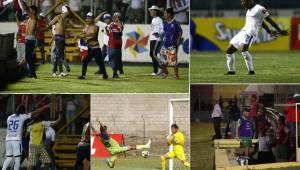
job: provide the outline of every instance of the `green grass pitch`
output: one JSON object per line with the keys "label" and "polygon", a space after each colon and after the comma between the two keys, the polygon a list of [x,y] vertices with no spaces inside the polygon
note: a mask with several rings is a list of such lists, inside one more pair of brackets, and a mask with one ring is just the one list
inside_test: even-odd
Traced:
{"label": "green grass pitch", "polygon": [[9,85],[4,89],[4,92],[12,92],[16,93],[20,92],[49,93],[69,93],[67,92],[76,93],[107,93],[111,92],[116,93],[136,93],[140,92],[145,93],[164,93],[177,92],[187,93],[189,88],[189,71],[188,67],[183,67],[179,68],[180,80],[176,80],[173,76],[174,76],[173,68],[168,69],[170,73],[168,79],[162,79],[160,75],[155,77],[151,76],[152,66],[124,66],[125,75],[121,75],[119,79],[111,79],[112,73],[110,67],[106,67],[110,78],[107,80],[102,80],[102,76],[93,74],[99,69],[94,65],[88,65],[87,80],[80,80],[76,78],[81,75],[81,65],[75,64],[70,65],[71,69],[70,75],[62,78],[57,77],[53,78],[52,75],[52,64],[47,64],[38,66],[37,73],[38,79],[33,79],[25,77],[16,82]]}
{"label": "green grass pitch", "polygon": [[190,61],[191,65],[191,70],[190,74],[191,78],[191,83],[300,83],[300,52],[250,52],[252,55],[256,75],[247,75],[248,72],[243,58],[239,52],[236,53],[236,75],[232,76],[228,75],[224,75],[227,71],[226,58],[225,53],[219,52],[211,52],[191,53]]}

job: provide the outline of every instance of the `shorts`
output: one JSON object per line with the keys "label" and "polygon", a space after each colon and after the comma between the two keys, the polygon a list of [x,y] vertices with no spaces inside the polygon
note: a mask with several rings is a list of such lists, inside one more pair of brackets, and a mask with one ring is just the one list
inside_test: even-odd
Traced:
{"label": "shorts", "polygon": [[177,158],[182,161],[185,161],[186,160],[185,153],[183,152],[179,152],[171,151],[167,153],[168,157],[172,158],[170,159]]}
{"label": "shorts", "polygon": [[22,155],[22,148],[21,141],[6,141],[6,156],[9,157],[13,157],[11,156],[17,157]]}
{"label": "shorts", "polygon": [[252,138],[250,137],[241,137],[241,144],[243,148],[250,148],[252,145]]}
{"label": "shorts", "polygon": [[42,162],[43,163],[49,164],[51,161],[47,151],[46,150],[43,145],[39,146],[34,145],[30,144],[29,147],[29,155],[28,162],[29,166],[36,166],[38,160],[39,158]]}
{"label": "shorts", "polygon": [[177,54],[177,50],[175,46],[172,46],[168,47],[162,46],[160,53],[162,57],[162,62],[164,65],[173,66],[177,66],[178,64]]}
{"label": "shorts", "polygon": [[77,159],[81,161],[81,162],[85,159],[89,160],[90,162],[90,145],[85,145],[87,146],[79,146],[77,149]]}
{"label": "shorts", "polygon": [[236,49],[240,49],[243,48],[244,45],[248,45],[250,47],[253,42],[254,42],[254,38],[255,38],[252,34],[248,33],[245,31],[241,31],[233,37],[230,42],[230,44],[234,46]]}

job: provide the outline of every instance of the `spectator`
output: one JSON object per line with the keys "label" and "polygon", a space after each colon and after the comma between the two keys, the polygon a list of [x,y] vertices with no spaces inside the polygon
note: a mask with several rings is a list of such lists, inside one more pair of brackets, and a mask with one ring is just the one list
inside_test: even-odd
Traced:
{"label": "spectator", "polygon": [[143,6],[144,0],[131,0],[130,7],[130,23],[137,24],[139,24],[143,22],[144,20],[144,4]]}
{"label": "spectator", "polygon": [[[76,106],[72,98],[70,98],[67,102],[66,114],[66,118],[67,122],[70,122],[75,115],[76,113]],[[69,126],[68,130],[68,134],[75,134],[75,125],[73,121]]]}
{"label": "spectator", "polygon": [[25,14],[19,19],[17,12],[16,13],[16,21],[18,26],[17,39],[16,50],[17,48],[17,61],[20,66],[26,62],[25,57],[25,41],[26,31],[27,19],[27,15]]}
{"label": "spectator", "polygon": [[250,149],[252,145],[252,140],[254,136],[255,128],[255,126],[253,120],[249,117],[250,110],[249,108],[245,108],[243,112],[243,116],[238,120],[236,132],[238,137],[236,138],[239,140],[241,140],[242,146],[244,148],[244,152],[246,159],[249,159],[250,153]]}
{"label": "spectator", "polygon": [[214,127],[215,134],[213,138],[213,140],[216,139],[221,139],[221,130],[220,132],[221,126],[220,128],[221,124],[221,120],[223,116],[221,108],[219,104],[219,102],[220,101],[216,100],[213,111],[211,117],[213,119]]}
{"label": "spectator", "polygon": [[276,160],[279,161],[288,161],[289,157],[288,154],[289,152],[288,137],[289,130],[287,126],[286,127],[285,118],[284,116],[280,116],[279,120],[279,124],[277,129],[276,130],[276,148],[275,146]]}
{"label": "spectator", "polygon": [[262,164],[265,163],[271,163],[275,161],[274,156],[272,150],[272,142],[269,136],[266,135],[266,129],[264,128],[265,129],[260,129],[258,137],[258,163]]}
{"label": "spectator", "polygon": [[250,103],[251,107],[250,105],[250,110],[249,117],[254,120],[257,114],[258,107],[258,103],[256,94],[252,94],[251,96]]}
{"label": "spectator", "polygon": [[237,102],[234,100],[229,103],[230,109],[228,113],[229,117],[229,126],[232,136],[232,138],[236,138],[237,137],[236,130],[237,122],[239,119],[241,115],[239,114],[241,114],[240,110],[237,105]]}

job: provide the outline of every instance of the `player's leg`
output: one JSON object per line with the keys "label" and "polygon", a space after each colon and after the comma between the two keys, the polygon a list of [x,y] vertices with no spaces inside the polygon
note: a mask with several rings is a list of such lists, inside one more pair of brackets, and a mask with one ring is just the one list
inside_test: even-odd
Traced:
{"label": "player's leg", "polygon": [[254,69],[252,58],[252,57],[248,50],[249,48],[249,44],[245,44],[243,45],[242,54],[243,58],[244,56],[245,63],[247,67],[248,71],[249,74],[251,75],[255,74]]}
{"label": "player's leg", "polygon": [[117,154],[113,155],[111,155],[111,157],[106,159],[106,162],[109,168],[114,168],[116,160],[117,160]]}
{"label": "player's leg", "polygon": [[174,151],[170,151],[172,152],[168,152],[167,154],[161,156],[161,164],[162,170],[166,170],[166,162],[168,159],[172,159],[175,158],[175,154]]}
{"label": "player's leg", "polygon": [[183,151],[176,153],[176,156],[181,162],[185,167],[190,167],[190,163],[188,161],[187,159],[186,161],[185,152]]}
{"label": "player's leg", "polygon": [[228,72],[226,73],[229,75],[234,75],[235,73],[235,53],[237,50],[231,43],[230,45],[227,49],[226,51],[227,63]]}
{"label": "player's leg", "polygon": [[34,145],[30,144],[29,147],[29,151],[28,166],[28,170],[32,170],[36,168],[35,167],[37,163],[37,159],[40,152],[40,147],[38,147]]}
{"label": "player's leg", "polygon": [[49,164],[50,166],[51,161],[50,157],[48,153],[44,147],[42,147],[40,151],[40,159],[42,162],[43,164],[44,162],[44,169],[47,170],[49,169]]}
{"label": "player's leg", "polygon": [[83,170],[89,170],[90,168],[90,161],[88,159],[84,159],[83,162]]}
{"label": "player's leg", "polygon": [[12,160],[13,156],[13,150],[12,141],[6,141],[6,158],[3,164],[2,169],[2,170],[6,170]]}
{"label": "player's leg", "polygon": [[13,148],[14,164],[14,170],[19,170],[20,166],[22,152],[22,148],[21,143],[20,141],[13,141]]}
{"label": "player's leg", "polygon": [[97,64],[101,73],[103,74],[103,79],[107,79],[108,77],[104,63],[104,61],[102,57],[101,49],[99,48],[95,48],[97,49],[91,49],[91,55],[94,57]]}
{"label": "player's leg", "polygon": [[88,56],[82,60],[82,72],[80,77],[78,78],[81,79],[85,79],[86,77],[87,67],[92,58],[91,53],[90,55],[90,50],[88,50]]}

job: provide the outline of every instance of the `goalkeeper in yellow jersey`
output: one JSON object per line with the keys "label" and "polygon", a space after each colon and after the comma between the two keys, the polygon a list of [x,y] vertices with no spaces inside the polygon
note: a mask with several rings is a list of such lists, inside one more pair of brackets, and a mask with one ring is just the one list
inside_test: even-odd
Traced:
{"label": "goalkeeper in yellow jersey", "polygon": [[110,158],[107,158],[106,161],[107,165],[111,168],[114,168],[117,158],[118,154],[123,153],[127,151],[133,150],[150,149],[151,144],[151,140],[149,139],[148,143],[144,145],[128,146],[120,146],[118,142],[111,137],[109,135],[107,131],[107,126],[103,125],[100,121],[99,119],[95,120],[99,123],[100,127],[100,132],[96,131],[96,129],[91,125],[92,130],[95,134],[96,133],[97,138],[98,138],[110,154]]}
{"label": "goalkeeper in yellow jersey", "polygon": [[172,124],[171,128],[172,134],[167,137],[167,142],[168,146],[173,145],[173,150],[169,152],[162,156],[161,157],[162,170],[166,170],[166,160],[176,158],[180,160],[185,167],[190,167],[190,163],[186,160],[184,149],[185,139],[183,133],[179,131],[179,128],[177,124]]}

